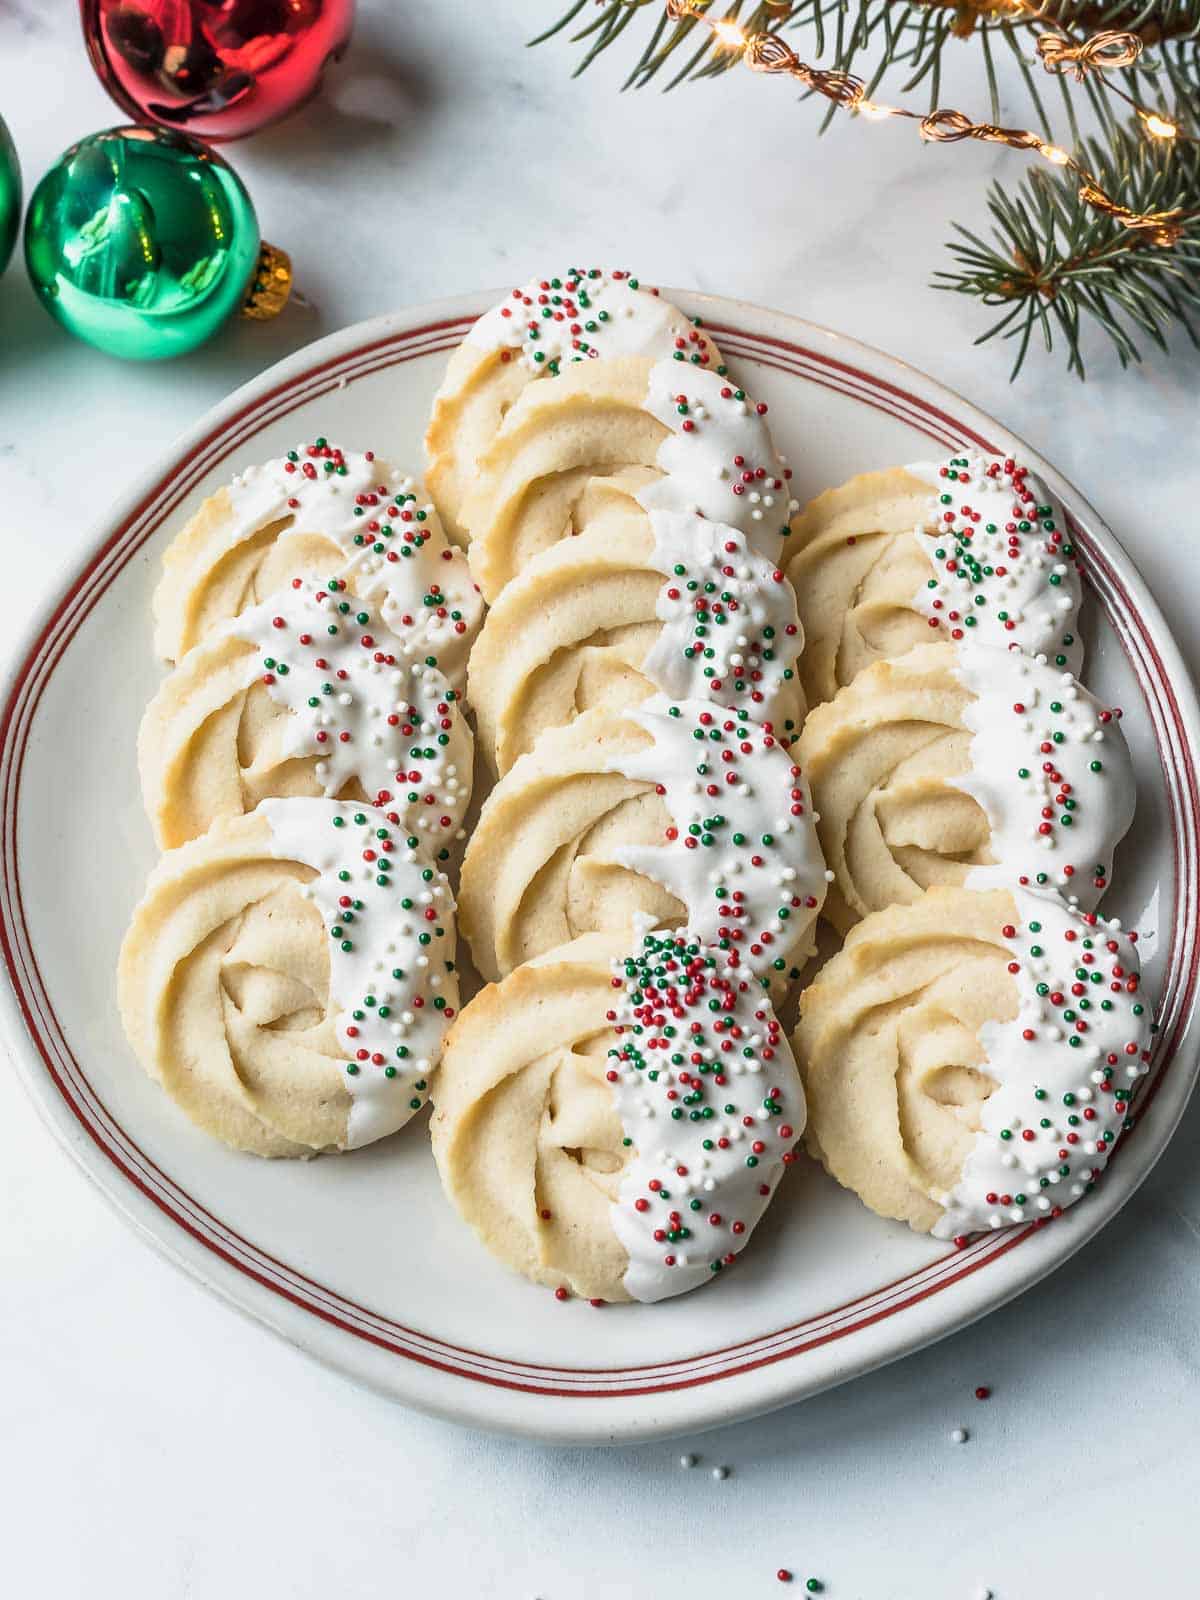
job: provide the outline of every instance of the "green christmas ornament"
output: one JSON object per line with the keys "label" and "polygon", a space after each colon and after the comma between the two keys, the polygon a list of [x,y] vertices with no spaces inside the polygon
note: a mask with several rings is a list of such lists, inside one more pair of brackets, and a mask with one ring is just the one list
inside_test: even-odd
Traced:
{"label": "green christmas ornament", "polygon": [[210,338],[238,310],[259,318],[274,315],[286,302],[292,277],[287,256],[261,241],[255,210],[244,185],[230,166],[212,150],[181,133],[128,126],[89,136],[68,149],[34,189],[26,217],[24,246],[29,275],[44,306],[68,331],[108,353],[127,359],[158,360],[185,354]]}
{"label": "green christmas ornament", "polygon": [[19,228],[22,199],[22,189],[20,169],[15,147],[2,117],[0,117],[0,274],[4,271],[10,259]]}

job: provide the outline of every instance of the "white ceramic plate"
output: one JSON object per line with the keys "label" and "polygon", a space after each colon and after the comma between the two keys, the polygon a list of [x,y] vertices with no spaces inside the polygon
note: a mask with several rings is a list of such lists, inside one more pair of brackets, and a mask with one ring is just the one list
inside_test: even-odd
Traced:
{"label": "white ceramic plate", "polygon": [[[1197,785],[1198,710],[1188,675],[1158,609],[1119,545],[1076,491],[1025,445],[1020,447],[1069,507],[1088,578],[1086,680],[1110,702],[1122,705],[1141,780],[1137,824],[1119,854],[1108,906],[1141,930],[1148,989],[1159,1007],[1160,1031],[1136,1126],[1097,1192],[1050,1226],[1014,1228],[956,1251],[876,1218],[814,1168],[799,1162],[735,1274],[664,1305],[594,1308],[531,1287],[487,1257],[441,1196],[422,1121],[384,1144],[341,1158],[270,1164],[224,1150],[197,1132],[136,1066],[117,1019],[112,980],[119,942],[155,853],[137,792],[133,743],[139,716],[160,675],[151,650],[149,602],[163,546],[199,501],[239,468],[320,434],[419,467],[424,420],[448,352],[492,296],[429,306],[344,330],[276,366],[204,419],[106,520],[67,592],[34,623],[0,726],[0,919],[12,984],[2,1006],[13,1054],[42,1113],[102,1189],[150,1239],[207,1284],[299,1346],[388,1395],[446,1417],[550,1440],[603,1441],[669,1434],[759,1413],[843,1381],[960,1327],[1034,1284],[1095,1234],[1148,1173],[1180,1118],[1197,1071],[1197,1043],[1190,1017],[1197,976],[1200,793]],[[678,294],[684,308],[705,318],[742,380],[766,401],[802,498],[862,470],[944,453],[963,442],[1004,449],[1015,443],[996,423],[926,377],[862,345],[786,316],[730,301]]]}

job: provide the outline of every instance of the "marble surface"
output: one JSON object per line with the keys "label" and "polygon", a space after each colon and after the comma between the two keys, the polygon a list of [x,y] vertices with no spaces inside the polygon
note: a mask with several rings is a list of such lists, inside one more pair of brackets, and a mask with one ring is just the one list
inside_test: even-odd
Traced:
{"label": "marble surface", "polygon": [[[645,1600],[668,1592],[694,1600],[796,1593],[811,1573],[834,1600],[1114,1600],[1181,1595],[1193,1587],[1200,1303],[1200,1103],[1139,1195],[1098,1241],[1021,1301],[934,1349],[796,1409],[690,1441],[605,1452],[551,1451],[471,1434],[380,1404],[233,1314],[145,1247],[113,1215],[39,1124],[10,1071],[0,1071],[0,1477],[5,1569],[14,1594],[212,1600],[232,1594],[485,1597],[497,1600]],[[718,85],[617,98],[622,61],[603,62],[573,87],[568,44],[526,52],[523,39],[556,12],[555,0],[464,0],[421,8],[366,0],[354,49],[317,106],[232,152],[257,201],[265,234],[292,249],[310,310],[234,329],[195,358],[170,367],[119,366],[64,337],[37,308],[17,263],[0,284],[0,533],[18,609],[57,582],[106,502],[206,407],[280,355],[338,326],[405,303],[514,280],[567,258],[633,264],[644,277],[768,302],[852,333],[924,367],[1038,443],[1083,489],[1135,555],[1194,661],[1200,567],[1192,524],[1198,479],[1195,355],[1125,374],[1096,340],[1085,388],[1038,352],[1013,388],[1005,349],[970,343],[985,325],[975,303],[927,289],[951,216],[982,228],[985,181],[1019,159],[987,148],[923,149],[902,129],[857,124],[814,144],[815,111],[783,85],[736,73]],[[31,183],[73,138],[118,120],[84,61],[72,5],[0,0],[0,101]],[[790,1591],[774,1579],[781,1565],[798,1575]],[[973,80],[953,79],[961,104]]]}

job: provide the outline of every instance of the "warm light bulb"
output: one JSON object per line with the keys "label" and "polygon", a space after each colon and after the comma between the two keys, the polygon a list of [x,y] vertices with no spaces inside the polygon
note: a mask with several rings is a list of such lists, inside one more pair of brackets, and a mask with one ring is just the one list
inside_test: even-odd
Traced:
{"label": "warm light bulb", "polygon": [[1058,147],[1050,145],[1042,145],[1041,152],[1046,159],[1057,166],[1067,165],[1070,159],[1069,154]]}
{"label": "warm light bulb", "polygon": [[865,100],[860,100],[856,108],[859,112],[870,120],[877,121],[882,121],[895,114],[892,108]]}
{"label": "warm light bulb", "polygon": [[730,19],[720,19],[711,24],[713,32],[721,43],[733,48],[741,48],[745,43],[745,36],[740,28]]}
{"label": "warm light bulb", "polygon": [[1142,112],[1141,116],[1147,130],[1153,137],[1168,140],[1176,137],[1178,131],[1176,125],[1154,113]]}

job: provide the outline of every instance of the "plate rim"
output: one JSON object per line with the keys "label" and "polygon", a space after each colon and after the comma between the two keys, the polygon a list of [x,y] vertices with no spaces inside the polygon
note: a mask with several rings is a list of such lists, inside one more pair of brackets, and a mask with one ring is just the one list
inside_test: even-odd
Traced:
{"label": "plate rim", "polygon": [[[1160,1061],[1151,1087],[1154,1096],[1138,1120],[1140,1161],[1115,1163],[1100,1193],[1035,1243],[1016,1270],[987,1279],[987,1292],[939,1301],[938,1316],[911,1303],[882,1325],[900,1332],[891,1339],[859,1329],[853,1359],[828,1363],[819,1375],[785,1360],[792,1350],[750,1370],[736,1370],[671,1390],[600,1395],[529,1395],[404,1361],[363,1359],[361,1346],[313,1316],[300,1316],[275,1289],[253,1282],[138,1187],[79,1120],[26,1026],[16,992],[17,976],[6,927],[2,939],[8,983],[0,987],[0,1022],[10,1055],[40,1115],[112,1205],[167,1257],[233,1306],[331,1367],[403,1403],[445,1418],[550,1442],[627,1442],[719,1425],[799,1400],[923,1347],[998,1308],[1046,1276],[1100,1232],[1152,1170],[1184,1113],[1200,1068],[1188,1006],[1178,1020],[1178,1038]],[[961,437],[965,423],[981,438],[1020,450],[1085,525],[1089,544],[1111,566],[1144,619],[1146,637],[1162,661],[1176,702],[1178,731],[1191,773],[1200,743],[1200,710],[1190,674],[1156,600],[1120,542],[1083,495],[1021,438],[929,374],[849,336],[776,310],[735,299],[667,289],[663,292],[691,313],[699,312],[719,335],[724,317],[762,344],[798,351],[920,404]],[[312,377],[355,355],[365,356],[407,334],[445,332],[496,302],[502,291],[445,298],[353,324],[299,349],[234,390],[163,451],[94,523],[65,579],[43,600],[22,631],[0,719],[0,764],[9,747],[24,676],[33,668],[62,609],[126,536],[141,507],[211,439],[306,375]],[[1034,1230],[1013,1228],[992,1255],[1004,1255]],[[1157,1094],[1166,1065],[1174,1063],[1170,1094]],[[0,864],[8,853],[6,836],[0,838]]]}

